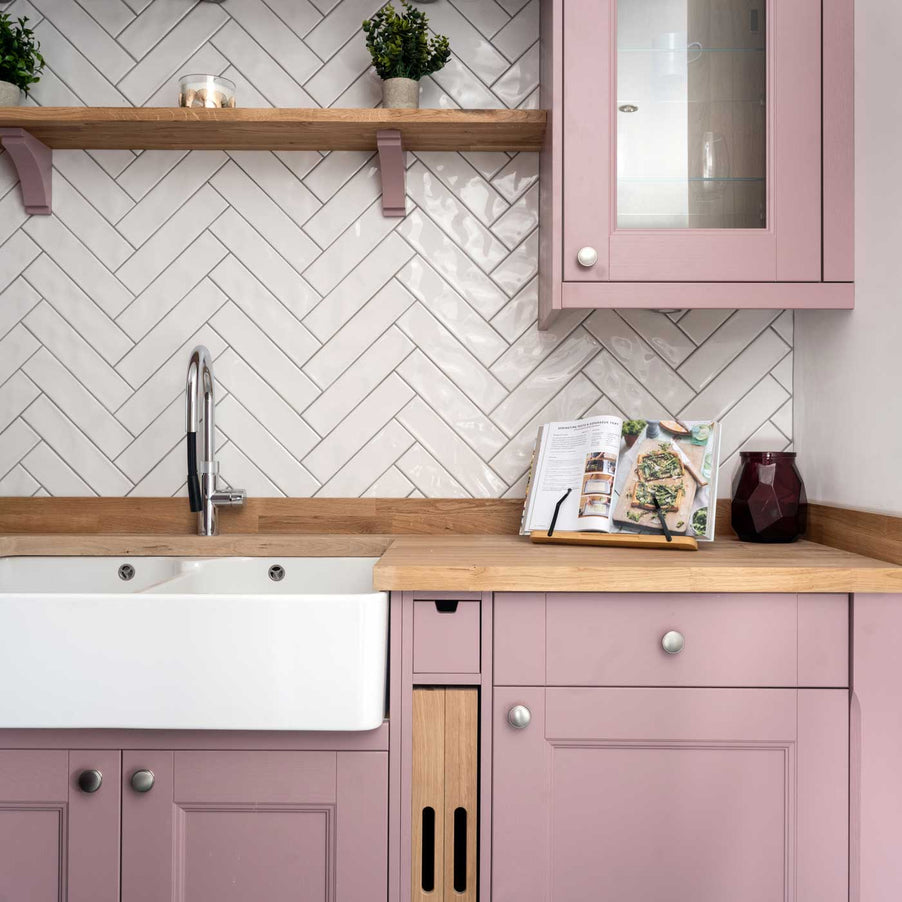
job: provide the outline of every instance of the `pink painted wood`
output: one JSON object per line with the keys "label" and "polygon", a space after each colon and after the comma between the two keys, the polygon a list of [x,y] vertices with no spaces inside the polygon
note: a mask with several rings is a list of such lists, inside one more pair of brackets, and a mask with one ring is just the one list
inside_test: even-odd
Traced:
{"label": "pink painted wood", "polygon": [[[616,230],[615,104],[616,62],[613,47],[616,23],[616,0],[576,0],[568,4],[565,21],[563,0],[543,0],[541,7],[542,49],[542,104],[550,113],[542,159],[539,328],[546,328],[561,310],[604,308],[793,308],[848,309],[854,307],[853,236],[852,0],[830,0],[793,3],[768,2],[769,41],[769,226],[761,231]],[[600,258],[593,267],[583,268],[576,262],[576,250],[587,245],[595,248]]]}
{"label": "pink painted wood", "polygon": [[68,796],[68,758],[65,751],[0,751],[0,899],[58,900],[66,897],[66,874],[62,866],[66,858],[66,807]]}
{"label": "pink painted wood", "polygon": [[902,782],[899,765],[899,750],[902,746],[902,706],[900,702],[900,648],[902,644],[902,599],[897,595],[855,595],[853,601],[853,710],[852,753],[854,765],[852,781],[856,794],[853,800],[852,858],[854,866],[850,899],[854,902],[895,902],[902,897],[902,857],[899,853],[899,837],[902,832]]}
{"label": "pink painted wood", "polygon": [[563,278],[562,236],[563,232],[563,31],[562,23],[563,11],[562,0],[541,0],[539,6],[541,39],[540,46],[540,107],[548,111],[548,117],[543,151],[540,155],[539,202],[539,251],[538,324],[540,329],[547,329],[561,309],[561,289]]}
{"label": "pink painted wood", "polygon": [[[120,865],[121,756],[118,750],[89,750],[70,750],[68,764],[69,781],[68,832],[68,894],[65,902],[117,902],[119,897]],[[103,779],[100,789],[90,794],[82,792],[77,785],[79,775],[90,768],[101,771]]]}
{"label": "pink painted wood", "polygon": [[[489,593],[392,592],[391,640],[393,653],[390,680],[392,739],[390,767],[393,778],[397,774],[398,787],[392,786],[390,846],[390,899],[409,900],[411,895],[411,875],[412,801],[411,784],[412,762],[412,706],[414,685],[480,685],[480,706],[479,897],[482,902],[491,902],[492,814],[493,771],[492,767],[493,723],[492,675],[493,669],[493,595]],[[464,600],[478,605],[482,635],[479,674],[418,674],[414,672],[415,605],[423,601],[430,602],[436,598]]]}
{"label": "pink painted wood", "polygon": [[545,640],[546,596],[541,593],[495,593],[495,623],[494,680],[497,685],[544,685],[546,677]]}
{"label": "pink painted wood", "polygon": [[[757,230],[672,229],[668,230],[617,229],[614,190],[616,182],[616,8],[613,0],[571,0],[564,23],[564,133],[564,278],[568,281],[717,281],[819,281],[821,277],[820,140],[820,0],[799,0],[793,3],[768,2],[766,19],[768,31],[768,228]],[[578,248],[588,245],[598,250],[599,263],[586,269],[576,262]]]}
{"label": "pink painted wood", "polygon": [[[122,892],[132,902],[191,899],[200,902],[243,902],[250,898],[282,902],[364,902],[387,897],[388,761],[385,752],[131,751],[124,755]],[[155,786],[147,793],[136,793],[128,783],[135,770],[147,768],[155,774]]]}
{"label": "pink painted wood", "polygon": [[[495,693],[495,758],[493,902],[529,900],[559,902],[596,898],[633,899],[681,898],[701,902],[787,900],[794,902],[838,902],[845,899],[847,785],[844,778],[848,709],[844,690],[501,688]],[[507,725],[506,713],[513,704],[526,704],[532,712],[532,722],[521,732]],[[817,863],[825,863],[826,874],[818,874]]]}
{"label": "pink painted wood", "polygon": [[854,305],[854,285],[847,282],[824,283],[774,282],[570,282],[562,284],[561,299],[563,309],[585,309],[615,307],[630,308],[712,308],[800,309],[809,308],[834,309],[851,309]]}
{"label": "pink painted wood", "polygon": [[823,198],[823,279],[829,282],[851,282],[854,277],[854,0],[823,0]]}
{"label": "pink painted wood", "polygon": [[405,154],[400,130],[389,129],[377,131],[377,144],[382,182],[382,203],[383,215],[387,217],[402,217],[406,215],[406,177]]}
{"label": "pink painted wood", "polygon": [[[631,594],[603,593],[550,594],[500,593],[496,598],[495,680],[499,685],[664,686],[848,687],[848,595]],[[684,634],[686,646],[676,655],[668,655],[661,646],[662,635],[673,628]]]}
{"label": "pink painted wood", "polygon": [[384,751],[389,749],[389,723],[385,722],[373,731],[347,732],[222,731],[93,730],[87,729],[59,730],[33,729],[0,730],[0,749],[25,749],[29,748],[66,749],[72,746],[84,749],[161,750],[166,751],[208,749],[212,751],[243,750],[282,751]]}
{"label": "pink painted wood", "polygon": [[0,128],[0,142],[9,155],[18,172],[25,209],[27,213],[46,215],[52,213],[52,150],[25,130],[20,128]]}
{"label": "pink painted wood", "polygon": [[[615,135],[613,116],[616,78],[615,73],[616,0],[568,0],[566,11],[556,21],[563,30],[562,110],[558,107],[556,115],[563,117],[563,147],[554,149],[563,155],[563,230],[562,234],[563,276],[565,281],[603,281],[611,279],[610,234],[613,229],[614,194],[611,176]],[[577,251],[584,246],[591,246],[597,251],[598,259],[594,266],[584,267],[577,263]]]}
{"label": "pink painted wood", "polygon": [[848,687],[850,679],[849,656],[849,642],[850,598],[846,595],[805,594],[798,596],[798,663],[799,685],[814,687]]}
{"label": "pink painted wood", "polygon": [[[0,900],[52,900],[65,899],[69,902],[119,902],[119,753],[114,751],[68,752],[64,750],[30,750],[0,750]],[[87,794],[78,789],[77,778],[84,769],[99,769],[104,777],[97,792]]]}
{"label": "pink painted wood", "polygon": [[413,673],[468,674],[478,674],[480,669],[480,601],[458,601],[455,610],[444,610],[432,600],[418,600],[413,603],[414,628],[413,635]]}

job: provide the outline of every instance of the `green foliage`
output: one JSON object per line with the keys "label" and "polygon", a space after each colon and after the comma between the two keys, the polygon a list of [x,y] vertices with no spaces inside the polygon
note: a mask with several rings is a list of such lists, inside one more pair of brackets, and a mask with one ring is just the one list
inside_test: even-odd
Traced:
{"label": "green foliage", "polygon": [[27,16],[13,21],[8,13],[0,13],[0,81],[6,81],[16,85],[22,90],[28,92],[30,86],[40,80],[40,75],[46,62],[40,52],[40,45],[31,29],[27,27]]}
{"label": "green foliage", "polygon": [[623,423],[622,432],[623,436],[630,435],[639,435],[646,426],[647,422],[641,419],[636,420],[628,420]]}
{"label": "green foliage", "polygon": [[363,21],[363,30],[366,35],[366,43],[372,57],[374,67],[382,79],[401,77],[417,80],[441,69],[450,58],[449,40],[444,36],[438,35],[429,40],[428,19],[424,12],[410,6],[407,0],[402,0],[402,12],[398,15],[391,3],[387,4],[371,18]]}

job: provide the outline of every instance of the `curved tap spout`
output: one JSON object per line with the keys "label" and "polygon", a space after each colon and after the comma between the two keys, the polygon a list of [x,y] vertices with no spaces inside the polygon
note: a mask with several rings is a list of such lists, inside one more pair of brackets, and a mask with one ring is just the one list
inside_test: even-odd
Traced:
{"label": "curved tap spout", "polygon": [[[186,407],[187,483],[190,509],[198,514],[199,531],[200,535],[214,535],[218,532],[216,514],[216,507],[224,505],[239,506],[244,503],[246,496],[244,491],[226,486],[221,489],[218,483],[218,464],[215,459],[214,392],[214,383],[211,354],[205,346],[198,345],[192,352],[189,362],[186,381]],[[202,458],[199,466],[198,457],[197,433],[200,427],[201,411],[203,424]]]}

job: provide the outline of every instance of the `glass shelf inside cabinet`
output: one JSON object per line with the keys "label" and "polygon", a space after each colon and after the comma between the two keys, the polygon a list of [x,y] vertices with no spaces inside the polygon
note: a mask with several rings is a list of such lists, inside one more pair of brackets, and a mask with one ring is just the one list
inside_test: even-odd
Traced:
{"label": "glass shelf inside cabinet", "polygon": [[767,226],[766,187],[767,48],[764,27],[764,0],[656,0],[617,0],[617,113],[617,228],[763,228]]}

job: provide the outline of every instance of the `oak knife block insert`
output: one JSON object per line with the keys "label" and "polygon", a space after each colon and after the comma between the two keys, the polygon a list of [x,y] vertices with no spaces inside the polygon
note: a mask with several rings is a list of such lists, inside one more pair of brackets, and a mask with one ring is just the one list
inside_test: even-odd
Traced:
{"label": "oak knife block insert", "polygon": [[411,902],[477,902],[478,748],[478,722],[479,702],[477,689],[418,688],[413,691],[412,752],[412,879]]}

